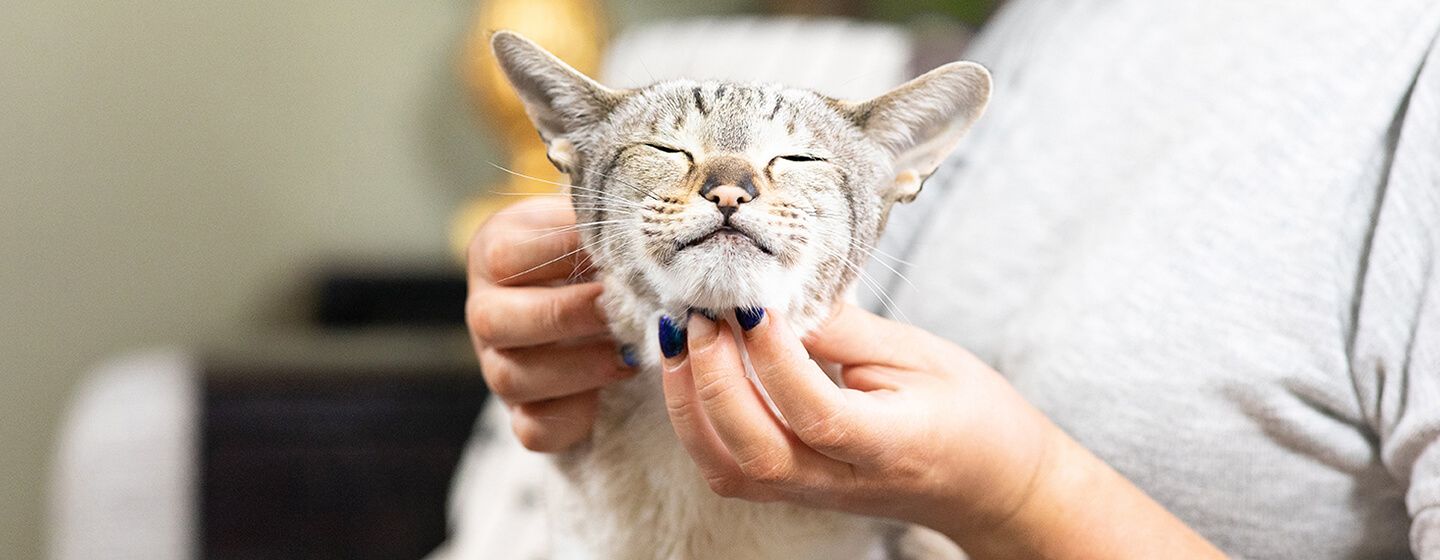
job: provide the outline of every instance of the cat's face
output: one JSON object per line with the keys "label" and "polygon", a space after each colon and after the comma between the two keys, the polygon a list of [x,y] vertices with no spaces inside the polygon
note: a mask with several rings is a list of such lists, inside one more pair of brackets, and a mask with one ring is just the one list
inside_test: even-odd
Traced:
{"label": "cat's face", "polygon": [[635,91],[613,91],[588,80],[518,35],[500,31],[493,40],[497,56],[547,143],[552,161],[571,177],[582,239],[597,265],[667,308],[695,307],[719,310],[737,307],[792,308],[826,306],[854,281],[894,202],[910,200],[982,109],[989,90],[989,75],[977,65],[962,63],[947,66],[870,102],[853,104],[782,86],[681,81],[665,82]]}
{"label": "cat's face", "polygon": [[580,148],[572,173],[580,221],[598,225],[583,232],[594,259],[609,272],[629,276],[654,290],[662,302],[712,309],[740,307],[786,307],[810,294],[831,298],[853,275],[853,269],[878,234],[884,201],[876,188],[885,172],[887,156],[863,139],[861,133],[822,98],[810,92],[762,86],[710,83],[670,82],[634,92],[623,100]]}

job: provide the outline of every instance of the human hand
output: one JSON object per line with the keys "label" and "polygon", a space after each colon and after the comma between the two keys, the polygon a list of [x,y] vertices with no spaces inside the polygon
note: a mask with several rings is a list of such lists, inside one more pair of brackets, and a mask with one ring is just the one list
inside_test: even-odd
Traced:
{"label": "human hand", "polygon": [[[811,506],[900,519],[935,526],[941,524],[930,517],[939,512],[976,520],[1001,519],[1017,507],[1044,454],[1046,421],[989,368],[966,351],[919,329],[894,323],[847,305],[809,339],[808,353],[783,316],[770,312],[744,333],[745,346],[758,377],[786,422],[776,419],[745,374],[730,330],[695,313],[688,323],[688,352],[666,360],[663,376],[668,409],[678,435],[717,494],[759,501],[784,500]],[[836,387],[810,356],[841,365],[845,388]]]}
{"label": "human hand", "polygon": [[[712,489],[720,495],[758,501],[784,500],[808,506],[897,519],[932,527],[956,541],[973,557],[1223,557],[1219,552],[1064,433],[1022,398],[1000,375],[964,349],[913,327],[894,323],[847,305],[802,344],[781,315],[771,312],[737,313],[746,349],[758,378],[785,421],[776,418],[745,374],[731,330],[694,313],[688,322],[688,332],[659,333],[667,353],[663,374],[667,408],[678,436]],[[810,357],[841,365],[845,388],[837,387]]]}
{"label": "human hand", "polygon": [[598,388],[636,373],[624,364],[596,300],[603,290],[598,282],[563,284],[588,266],[587,256],[580,249],[573,208],[564,199],[536,197],[513,204],[489,219],[474,235],[468,250],[469,290],[465,315],[485,380],[491,389],[511,410],[512,427],[521,444],[534,451],[560,451],[585,438],[591,432],[598,406]]}

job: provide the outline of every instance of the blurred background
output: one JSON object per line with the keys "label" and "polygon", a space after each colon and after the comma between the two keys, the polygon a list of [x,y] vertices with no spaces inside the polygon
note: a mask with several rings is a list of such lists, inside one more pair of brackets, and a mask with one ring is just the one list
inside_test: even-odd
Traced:
{"label": "blurred background", "polygon": [[[435,372],[432,393],[453,386],[463,400],[478,400],[479,383],[455,308],[407,314],[445,297],[464,297],[449,229],[476,196],[508,180],[492,164],[510,159],[491,117],[476,109],[462,64],[483,0],[420,2],[184,2],[176,0],[57,1],[0,3],[0,558],[44,558],[57,439],[87,372],[147,349],[172,348],[177,359],[204,360],[212,393],[255,396],[240,380],[369,367],[368,355],[410,351],[423,357],[370,368]],[[651,22],[708,15],[769,14],[831,15],[887,21],[909,29],[980,23],[992,7],[989,1],[903,1],[611,0],[601,2],[604,36]],[[340,345],[299,335],[319,330],[352,338]],[[363,342],[367,324],[384,326],[384,342]],[[473,415],[474,409],[451,403],[437,417]],[[420,342],[392,335],[399,328],[421,333]],[[426,457],[435,465],[454,460],[443,453]],[[206,407],[233,406],[213,395]]]}

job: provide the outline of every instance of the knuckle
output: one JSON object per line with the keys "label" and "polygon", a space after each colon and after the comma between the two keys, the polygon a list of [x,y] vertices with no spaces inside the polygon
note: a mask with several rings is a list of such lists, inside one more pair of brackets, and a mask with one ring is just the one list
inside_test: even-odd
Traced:
{"label": "knuckle", "polygon": [[681,395],[671,395],[667,394],[665,398],[666,408],[673,421],[686,421],[699,417],[699,411],[697,403],[685,396]]}
{"label": "knuckle", "polygon": [[551,450],[552,444],[551,440],[548,436],[548,432],[537,425],[530,422],[514,422],[512,425],[514,433],[522,446],[531,451],[540,452],[545,452]]}
{"label": "knuckle", "polygon": [[566,299],[561,297],[550,297],[543,305],[541,316],[542,325],[545,330],[552,332],[559,330],[565,325]]}
{"label": "knuckle", "polygon": [[485,342],[494,341],[497,334],[496,330],[497,326],[492,315],[490,306],[486,302],[484,297],[477,295],[473,295],[468,298],[466,308],[466,316],[467,324],[473,336],[480,341]]}
{"label": "knuckle", "polygon": [[734,383],[729,383],[723,376],[703,374],[696,376],[696,394],[699,401],[715,403],[730,401],[731,393],[737,389]]}
{"label": "knuckle", "polygon": [[819,449],[832,449],[843,446],[848,443],[850,431],[850,425],[840,409],[834,409],[812,420],[792,427],[797,437],[812,447]]}
{"label": "knuckle", "polygon": [[489,234],[483,235],[484,239],[476,239],[480,245],[476,252],[478,257],[478,272],[485,278],[491,282],[495,282],[508,276],[508,264],[512,247],[510,243],[505,243],[496,232],[490,232]]}
{"label": "knuckle", "polygon": [[786,485],[793,481],[795,474],[792,463],[772,452],[758,454],[738,462],[740,470],[749,479],[764,485]]}
{"label": "knuckle", "polygon": [[743,479],[725,474],[706,474],[705,479],[707,484],[714,493],[722,497],[731,498],[739,498],[743,497],[747,482]]}
{"label": "knuckle", "polygon": [[479,227],[471,237],[466,249],[467,267],[471,272],[478,273],[483,272],[483,267],[485,262],[486,250],[489,240],[490,235],[489,231],[490,227],[490,223],[486,222]]}
{"label": "knuckle", "polygon": [[516,374],[509,361],[502,356],[500,352],[492,348],[487,348],[482,352],[480,357],[482,376],[489,386],[491,392],[507,402],[515,399],[519,393],[519,389],[516,378]]}

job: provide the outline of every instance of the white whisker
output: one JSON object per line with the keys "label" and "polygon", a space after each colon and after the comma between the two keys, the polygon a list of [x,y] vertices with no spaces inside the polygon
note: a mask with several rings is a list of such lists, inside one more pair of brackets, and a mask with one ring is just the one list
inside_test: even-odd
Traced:
{"label": "white whisker", "polygon": [[906,276],[895,268],[886,263],[882,259],[876,258],[873,253],[857,241],[854,246],[871,257],[875,261],[903,280],[918,292],[919,288]]}

